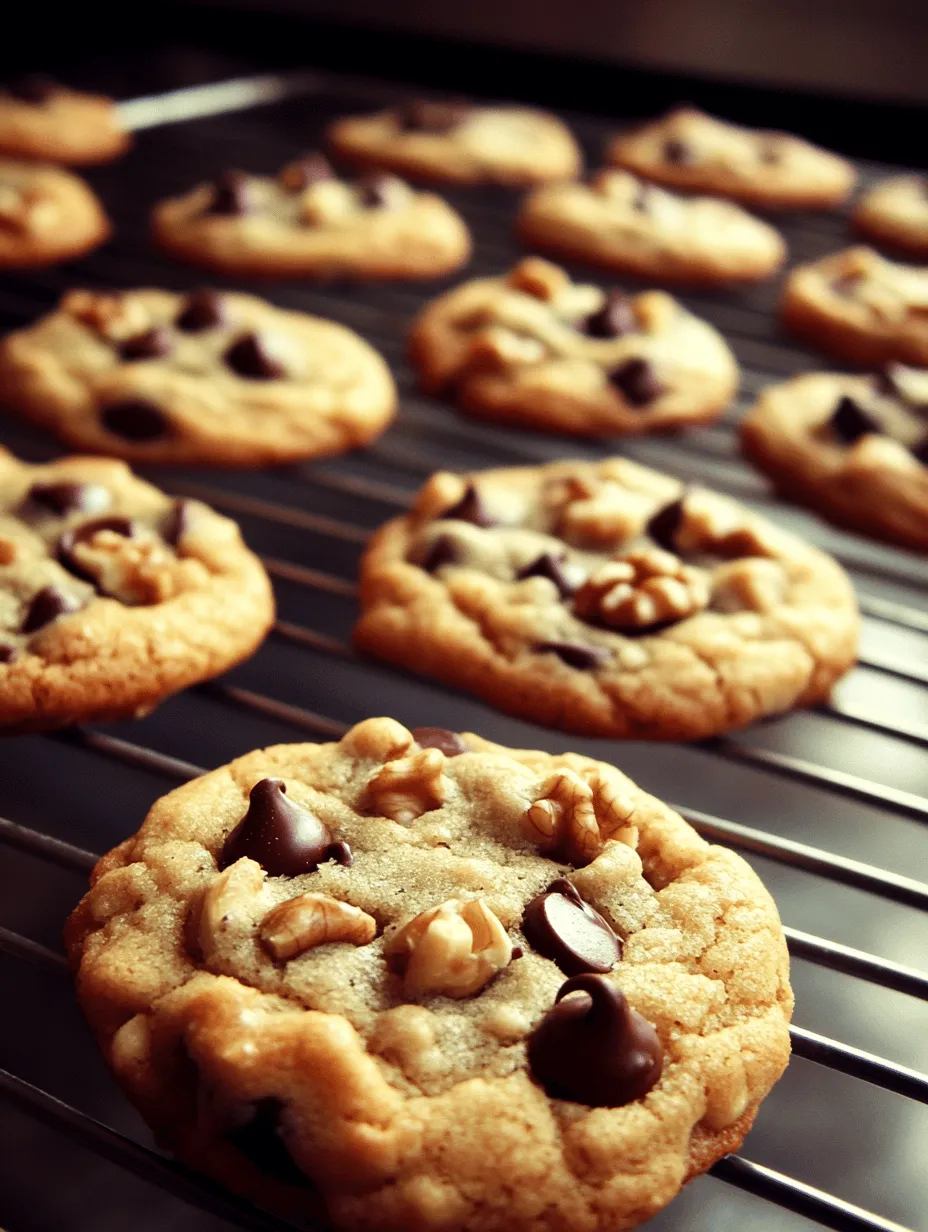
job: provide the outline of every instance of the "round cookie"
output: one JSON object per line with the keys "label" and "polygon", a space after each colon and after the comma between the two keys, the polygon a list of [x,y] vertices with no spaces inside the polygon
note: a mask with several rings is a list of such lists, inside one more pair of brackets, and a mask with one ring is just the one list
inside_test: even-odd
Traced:
{"label": "round cookie", "polygon": [[687,197],[670,194],[624,171],[609,170],[598,173],[589,184],[575,182],[543,186],[530,193],[523,203],[517,223],[519,233],[529,246],[570,259],[587,261],[602,268],[664,282],[705,284],[761,281],[775,273],[786,257],[785,242],[774,228],[730,202],[710,197]]}
{"label": "round cookie", "polygon": [[465,185],[492,183],[507,186],[521,186],[574,178],[582,168],[582,154],[567,125],[549,113],[517,106],[479,106],[463,102],[436,102],[414,100],[371,115],[342,118],[331,125],[326,138],[334,155],[355,165],[383,168],[418,179]]}
{"label": "round cookie", "polygon": [[188,1163],[272,1210],[354,1232],[594,1232],[635,1227],[662,1208],[686,1181],[738,1146],[788,1059],[792,1003],[785,941],[774,903],[751,868],[734,852],[706,844],[682,819],[611,766],[577,755],[511,750],[469,734],[406,727],[381,717],[358,724],[336,745],[283,745],[253,753],[173,791],[155,804],[139,832],[103,858],[65,933],[80,1000],[113,1073],[164,1144]]}
{"label": "round cookie", "polygon": [[172,693],[223,672],[248,656],[260,645],[273,619],[273,595],[263,567],[243,543],[237,525],[196,501],[175,501],[133,476],[122,462],[98,458],[67,458],[42,466],[26,465],[0,448],[0,728],[4,733],[50,729],[73,723],[132,717],[146,713]]}
{"label": "round cookie", "polygon": [[522,260],[507,276],[476,279],[445,293],[422,309],[410,332],[409,351],[426,391],[435,393],[452,388],[462,410],[479,417],[578,435],[595,436],[633,435],[712,421],[724,409],[738,387],[738,365],[721,335],[663,292],[651,291],[628,297],[616,292],[607,294],[594,285],[574,284],[563,269],[535,257]]}
{"label": "round cookie", "polygon": [[792,332],[824,350],[862,366],[879,367],[893,360],[928,366],[928,268],[907,267],[888,260],[869,247],[853,247],[792,269],[786,283],[781,308],[782,321]]}
{"label": "round cookie", "polygon": [[686,490],[679,481],[616,457],[597,463],[574,462],[487,471],[464,477],[440,471],[422,487],[409,514],[390,522],[373,537],[362,561],[356,644],[364,651],[474,693],[501,709],[532,721],[584,734],[637,739],[684,740],[717,735],[797,705],[818,703],[855,660],[859,620],[851,583],[834,560],[727,498],[698,488]]}
{"label": "round cookie", "polygon": [[721,195],[766,209],[827,209],[840,205],[852,191],[857,173],[850,162],[791,134],[768,130],[754,130],[724,122],[691,107],[679,107],[663,117],[615,137],[607,152],[607,161],[670,187]]}
{"label": "round cookie", "polygon": [[0,342],[0,395],[7,406],[78,448],[149,462],[203,463],[209,465],[258,466],[342,452],[376,437],[392,419],[396,402],[395,387],[385,362],[366,342],[342,325],[275,307],[253,296],[205,291],[184,295],[152,289],[116,293],[68,292],[55,312]]}
{"label": "round cookie", "polygon": [[461,218],[440,196],[415,191],[396,177],[385,174],[370,175],[354,183],[339,180],[325,158],[316,154],[285,166],[277,177],[261,177],[228,171],[214,183],[201,185],[184,196],[164,201],[154,208],[152,223],[155,242],[170,255],[232,275],[331,278],[349,276],[371,279],[434,278],[454,271],[468,260],[471,248],[469,231]]}
{"label": "round cookie", "polygon": [[917,257],[928,257],[928,181],[925,177],[912,175],[896,177],[882,182],[861,196],[853,211],[852,220],[856,230],[879,243],[891,246]]}
{"label": "round cookie", "polygon": [[0,269],[20,269],[46,266],[81,256],[109,238],[111,227],[101,204],[83,180],[59,167],[0,158]]}
{"label": "round cookie", "polygon": [[836,523],[912,549],[928,550],[928,373],[894,364],[877,377],[829,373],[808,374],[766,389],[741,424],[741,445],[746,456],[772,478],[783,494],[817,510]]}
{"label": "round cookie", "polygon": [[70,90],[46,77],[31,76],[0,88],[0,151],[18,157],[73,164],[89,164],[110,160],[125,152],[131,143],[131,137],[122,124],[116,104],[107,97]]}

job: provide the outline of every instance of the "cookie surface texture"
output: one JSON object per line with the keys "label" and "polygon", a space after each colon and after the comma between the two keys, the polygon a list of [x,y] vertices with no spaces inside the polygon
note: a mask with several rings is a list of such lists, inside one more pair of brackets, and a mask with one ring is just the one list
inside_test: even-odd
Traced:
{"label": "cookie surface texture", "polygon": [[40,159],[76,165],[106,161],[122,154],[131,145],[131,137],[121,122],[116,104],[107,97],[74,91],[46,78],[30,77],[0,88],[0,152],[28,159]]}
{"label": "cookie surface texture", "polygon": [[42,466],[24,465],[3,449],[0,458],[0,728],[6,732],[54,728],[78,721],[127,717],[146,712],[169,694],[224,671],[255,651],[273,620],[273,598],[265,571],[243,543],[237,525],[196,501],[176,501],[133,476],[124,463],[102,458],[67,458]]}
{"label": "cookie surface texture", "polygon": [[[139,833],[103,858],[66,934],[82,1005],[117,1078],[167,1147],[232,1188],[290,1216],[325,1214],[333,1227],[354,1232],[598,1232],[635,1227],[667,1203],[683,1183],[739,1144],[788,1059],[791,1000],[786,946],[774,903],[751,868],[735,853],[706,844],[679,816],[612,767],[581,756],[510,750],[465,733],[449,755],[391,719],[369,719],[334,745],[283,745],[250,754],[173,792],[156,803]],[[272,873],[263,863],[271,834],[292,862]],[[613,940],[595,975],[588,927]],[[566,978],[561,966],[569,949],[586,973]],[[569,1096],[587,1083],[587,1102]]]}
{"label": "cookie surface texture", "polygon": [[690,739],[718,734],[796,705],[820,701],[855,658],[858,618],[850,582],[835,561],[732,501],[619,458],[596,463],[571,462],[482,472],[464,477],[440,471],[421,488],[410,514],[387,524],[375,535],[362,562],[357,644],[365,651],[476,694],[502,709],[539,723],[588,734],[651,739]]}
{"label": "cookie surface texture", "polygon": [[776,229],[728,201],[710,197],[685,197],[667,192],[625,171],[607,170],[599,173],[588,183],[570,183],[541,186],[526,197],[519,214],[518,229],[525,242],[545,252],[658,281],[700,284],[756,282],[771,276],[782,264],[787,249]]}
{"label": "cookie surface texture", "polygon": [[77,176],[59,167],[0,158],[0,269],[12,269],[42,267],[79,256],[103,243],[111,233],[110,225],[102,206],[88,186]]}
{"label": "cookie surface texture", "polygon": [[483,278],[467,282],[427,304],[411,327],[409,352],[427,392],[453,391],[461,409],[472,415],[577,435],[618,436],[709,422],[722,411],[738,387],[738,365],[721,335],[662,291],[649,291],[629,297],[585,284],[574,284],[562,269],[538,258],[526,258],[505,277]]}
{"label": "cookie surface texture", "polygon": [[277,177],[260,177],[230,171],[214,183],[200,185],[188,194],[162,202],[153,212],[153,235],[159,246],[171,255],[214,270],[242,275],[329,278],[352,276],[371,279],[434,278],[458,269],[470,256],[471,241],[465,222],[439,195],[415,191],[395,176],[377,173],[353,182],[338,179],[327,161],[317,154],[285,166]]}
{"label": "cookie surface texture", "polygon": [[884,181],[863,194],[855,206],[852,217],[855,228],[863,235],[917,257],[928,257],[928,180],[921,176],[901,176]]}
{"label": "cookie surface texture", "polygon": [[336,121],[328,131],[328,145],[337,157],[357,165],[383,168],[418,179],[460,184],[494,183],[513,187],[575,178],[583,165],[579,147],[565,124],[550,113],[521,107],[483,107],[462,103],[446,104],[415,100],[407,104],[370,115],[349,117]]}
{"label": "cookie surface texture", "polygon": [[607,152],[607,161],[670,187],[721,195],[766,209],[830,208],[843,203],[853,188],[856,173],[851,163],[798,137],[782,132],[749,129],[725,122],[692,108],[681,107],[654,121],[616,137]]}
{"label": "cookie surface texture", "polygon": [[343,452],[378,435],[393,417],[397,393],[385,362],[363,339],[339,324],[278,308],[250,295],[201,291],[185,296],[151,289],[115,293],[69,292],[52,314],[0,342],[0,388],[4,404],[78,448],[139,461],[255,466]]}

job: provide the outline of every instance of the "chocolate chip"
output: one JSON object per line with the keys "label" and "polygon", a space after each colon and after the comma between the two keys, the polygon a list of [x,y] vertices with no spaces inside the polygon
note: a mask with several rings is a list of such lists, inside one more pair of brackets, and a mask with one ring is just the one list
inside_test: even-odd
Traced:
{"label": "chocolate chip", "polygon": [[459,547],[455,539],[450,535],[442,534],[435,539],[421,564],[421,569],[432,574],[445,565],[460,563]]}
{"label": "chocolate chip", "polygon": [[443,102],[413,99],[402,102],[397,109],[397,115],[403,131],[447,134],[469,117],[473,110],[473,106],[465,100],[454,100]]}
{"label": "chocolate chip", "polygon": [[661,395],[666,387],[658,379],[653,366],[648,360],[641,358],[634,358],[627,361],[611,373],[609,379],[619,390],[627,403],[635,407],[645,406]]}
{"label": "chocolate chip", "polygon": [[530,901],[523,912],[522,929],[528,941],[537,952],[554,961],[567,976],[578,975],[585,972],[609,973],[621,958],[621,942],[602,915],[584,901],[574,885],[568,879],[557,879],[547,890]]}
{"label": "chocolate chip", "polygon": [[597,311],[587,317],[583,324],[584,332],[592,337],[611,339],[620,337],[638,331],[638,321],[630,299],[621,292],[611,291],[607,295],[604,305]]}
{"label": "chocolate chip", "polygon": [[286,187],[295,192],[301,192],[316,183],[337,179],[336,173],[327,158],[322,153],[310,153],[289,164],[285,170],[285,179]]}
{"label": "chocolate chip", "polygon": [[186,333],[197,333],[226,323],[225,301],[219,292],[208,289],[200,289],[189,294],[181,311],[175,321],[177,328]]}
{"label": "chocolate chip", "polygon": [[120,346],[120,357],[127,362],[160,358],[169,354],[173,347],[173,340],[169,331],[164,327],[155,327],[124,341]]}
{"label": "chocolate chip", "polygon": [[408,196],[404,182],[397,177],[386,173],[377,173],[364,177],[358,181],[356,186],[361,198],[362,204],[370,208],[399,208],[407,203]]}
{"label": "chocolate chip", "polygon": [[647,534],[659,547],[669,552],[677,552],[675,537],[680,528],[684,513],[684,498],[680,497],[661,508],[650,518],[645,528]]}
{"label": "chocolate chip", "polygon": [[511,955],[511,961],[516,961],[524,956],[524,950],[522,946],[517,945],[512,948]]}
{"label": "chocolate chip", "polygon": [[286,374],[284,366],[269,350],[263,339],[256,333],[252,332],[238,339],[225,353],[225,361],[238,375],[250,379],[266,380],[283,378]]}
{"label": "chocolate chip", "polygon": [[442,519],[466,521],[478,526],[486,528],[496,525],[497,521],[490,513],[474,483],[469,483],[460,499],[440,515]]}
{"label": "chocolate chip", "polygon": [[878,421],[855,400],[845,394],[840,399],[830,420],[830,426],[837,437],[846,444],[852,444],[865,435],[882,433],[882,428]]}
{"label": "chocolate chip", "polygon": [[173,547],[177,548],[183,538],[189,532],[193,519],[195,507],[192,501],[180,499],[175,501],[170,512],[165,519],[161,533],[166,543]]}
{"label": "chocolate chip", "polygon": [[[661,1045],[653,1026],[629,1006],[621,990],[600,974],[582,974],[567,980],[558,991],[554,1006],[547,1012],[528,1040],[528,1057],[531,1073],[549,1095],[594,1107],[618,1107],[643,1097],[659,1080],[664,1062]],[[587,995],[563,1000],[575,992]]]}
{"label": "chocolate chip", "polygon": [[922,439],[911,447],[911,452],[916,459],[924,465],[928,467],[928,433]]}
{"label": "chocolate chip", "polygon": [[86,542],[99,532],[108,531],[129,538],[135,537],[137,529],[132,519],[120,516],[92,520],[67,530],[59,537],[56,549],[56,558],[61,565],[74,575],[91,582],[97,582],[96,577],[79,563],[74,554],[74,549],[78,544]]}
{"label": "chocolate chip", "polygon": [[325,855],[325,860],[332,860],[336,863],[344,867],[352,867],[354,860],[353,853],[351,848],[347,841],[339,840],[330,844],[326,850]]}
{"label": "chocolate chip", "polygon": [[534,561],[522,569],[517,575],[520,580],[530,577],[537,576],[546,577],[554,583],[561,596],[566,598],[573,593],[577,588],[568,576],[563,566],[563,556],[559,557],[550,552],[544,552]]}
{"label": "chocolate chip", "polygon": [[249,808],[242,819],[229,835],[220,854],[218,863],[220,871],[244,856],[256,860],[271,876],[294,876],[313,871],[328,858],[327,854],[333,844],[333,838],[325,824],[312,813],[289,800],[286,795],[286,786],[281,779],[267,778],[258,782],[251,790]]}
{"label": "chocolate chip", "polygon": [[280,1137],[280,1121],[282,1105],[276,1098],[264,1098],[254,1106],[254,1114],[246,1124],[226,1132],[223,1136],[247,1158],[261,1172],[285,1185],[310,1186],[310,1181],[294,1162]]}
{"label": "chocolate chip", "polygon": [[7,93],[18,100],[39,105],[43,104],[61,92],[61,86],[52,79],[43,75],[35,74],[25,76],[15,80],[6,86]]}
{"label": "chocolate chip", "polygon": [[438,748],[448,757],[454,757],[462,754],[467,751],[464,743],[458,733],[441,727],[427,726],[422,726],[411,729],[411,734],[420,748]]}
{"label": "chocolate chip", "polygon": [[112,496],[108,489],[96,484],[64,481],[56,483],[36,483],[29,489],[28,496],[29,500],[61,516],[76,512],[91,513],[105,510],[112,502]]}
{"label": "chocolate chip", "polygon": [[680,139],[670,138],[664,142],[662,149],[662,157],[664,161],[673,165],[684,165],[691,164],[696,161],[695,153],[690,145]]}
{"label": "chocolate chip", "polygon": [[17,658],[18,654],[17,648],[7,643],[0,643],[0,663],[11,663]]}
{"label": "chocolate chip", "polygon": [[167,434],[168,424],[167,418],[159,408],[143,398],[125,400],[111,404],[101,409],[101,421],[104,428],[112,434],[132,442],[147,442],[161,438]]}
{"label": "chocolate chip", "polygon": [[22,633],[31,633],[43,627],[59,617],[80,610],[83,604],[79,599],[66,593],[56,586],[50,585],[40,590],[31,601],[21,628]]}
{"label": "chocolate chip", "polygon": [[232,170],[220,174],[214,182],[212,200],[208,208],[207,213],[231,216],[242,216],[248,214],[252,207],[252,196],[249,178],[244,172]]}
{"label": "chocolate chip", "polygon": [[547,641],[538,644],[535,649],[540,653],[550,652],[555,654],[567,665],[579,670],[593,670],[602,666],[611,658],[611,652],[603,647],[576,643],[553,641]]}

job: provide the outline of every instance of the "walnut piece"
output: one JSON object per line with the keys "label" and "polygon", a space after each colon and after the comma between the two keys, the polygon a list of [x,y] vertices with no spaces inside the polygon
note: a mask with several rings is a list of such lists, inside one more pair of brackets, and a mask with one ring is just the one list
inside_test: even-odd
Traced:
{"label": "walnut piece", "polygon": [[783,567],[779,562],[755,557],[730,563],[719,568],[713,580],[712,597],[713,610],[729,613],[744,611],[766,613],[777,607],[784,599],[786,587],[786,575]]}
{"label": "walnut piece", "polygon": [[202,900],[197,935],[197,939],[206,964],[221,963],[225,940],[231,936],[251,929],[255,906],[260,904],[265,888],[265,872],[257,862],[243,857],[227,868],[211,883]]}
{"label": "walnut piece", "polygon": [[262,943],[274,959],[287,961],[319,945],[334,942],[345,942],[357,946],[366,945],[374,939],[377,931],[376,920],[361,909],[322,893],[305,893],[280,904],[265,917],[261,924],[259,934]]}
{"label": "walnut piece", "polygon": [[540,362],[547,352],[543,342],[501,325],[489,325],[475,334],[468,347],[466,364],[469,369],[479,368],[494,369],[534,364]]}
{"label": "walnut piece", "polygon": [[463,901],[451,899],[419,914],[396,933],[389,943],[386,953],[403,979],[406,993],[413,997],[431,994],[438,994],[460,999],[475,994],[511,961],[512,943],[498,918],[482,900]]}
{"label": "walnut piece", "polygon": [[654,501],[647,496],[614,483],[572,480],[574,494],[569,496],[561,511],[558,530],[562,538],[579,546],[606,548],[613,547],[637,535],[643,527]]}
{"label": "walnut piece", "polygon": [[408,756],[388,762],[376,772],[369,784],[367,794],[368,805],[378,813],[404,825],[409,824],[421,815],[443,804],[450,788],[450,781],[444,773],[446,759],[444,753],[436,748],[417,749]]}
{"label": "walnut piece", "polygon": [[108,341],[119,342],[142,333],[151,328],[152,323],[145,307],[141,302],[126,295],[114,294],[97,294],[81,290],[74,290],[65,295],[62,302],[62,310],[79,320]]}
{"label": "walnut piece", "polygon": [[300,215],[309,224],[323,224],[336,221],[358,213],[360,205],[356,192],[348,185],[336,180],[326,180],[313,183],[301,193],[300,200]]}
{"label": "walnut piece", "polygon": [[76,562],[95,579],[101,593],[129,605],[149,605],[164,602],[187,590],[203,584],[207,579],[206,569],[202,563],[190,558],[182,560],[157,536],[143,534],[130,538],[108,529],[102,529],[88,539],[75,544],[70,553]]}
{"label": "walnut piece", "polygon": [[511,288],[526,293],[546,302],[552,302],[570,286],[570,279],[566,272],[554,264],[537,257],[527,257],[518,263],[508,275],[507,282]]}
{"label": "walnut piece", "polygon": [[627,823],[631,806],[621,798],[619,785],[597,771],[586,777],[567,767],[554,772],[542,785],[540,794],[523,815],[526,834],[545,854],[577,866],[588,864],[599,854],[607,840],[616,840],[634,848],[637,841],[637,828]]}
{"label": "walnut piece", "polygon": [[675,555],[656,548],[644,548],[629,553],[621,559],[608,562],[595,571],[575,596],[575,611],[581,618],[619,629],[645,629],[655,625],[679,621],[706,609],[710,595],[710,581],[706,571],[684,565]]}

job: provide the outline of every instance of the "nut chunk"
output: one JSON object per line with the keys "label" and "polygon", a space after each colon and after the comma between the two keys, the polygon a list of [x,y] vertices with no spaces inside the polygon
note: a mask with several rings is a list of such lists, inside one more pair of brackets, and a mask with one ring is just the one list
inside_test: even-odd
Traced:
{"label": "nut chunk", "polygon": [[371,780],[368,791],[369,804],[382,815],[402,824],[409,824],[421,815],[441,805],[446,800],[450,783],[444,774],[445,756],[438,748],[425,748],[405,757],[386,763]]}
{"label": "nut chunk", "polygon": [[580,617],[620,629],[639,630],[682,620],[703,610],[708,604],[710,592],[708,577],[705,571],[684,565],[676,556],[658,549],[642,549],[630,553],[622,559],[608,562],[598,569],[576,595],[575,610]]}
{"label": "nut chunk", "polygon": [[570,768],[556,770],[542,785],[541,794],[527,809],[524,818],[526,834],[552,858],[561,859],[580,867],[588,863],[600,853],[606,840],[615,839],[634,847],[637,839],[636,828],[627,822],[632,808],[609,778],[601,774],[593,775],[589,781]]}
{"label": "nut chunk", "polygon": [[375,920],[361,909],[322,893],[306,893],[281,903],[266,916],[260,927],[260,939],[274,959],[287,961],[316,946],[334,942],[345,942],[358,946],[367,944],[375,938],[377,929]]}
{"label": "nut chunk", "polygon": [[482,900],[464,901],[451,899],[436,907],[420,913],[395,934],[388,947],[387,954],[403,979],[406,993],[412,997],[430,994],[437,994],[460,999],[478,992],[501,970],[509,964],[512,954],[511,942],[501,922]]}

